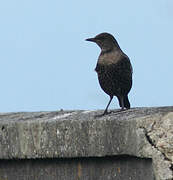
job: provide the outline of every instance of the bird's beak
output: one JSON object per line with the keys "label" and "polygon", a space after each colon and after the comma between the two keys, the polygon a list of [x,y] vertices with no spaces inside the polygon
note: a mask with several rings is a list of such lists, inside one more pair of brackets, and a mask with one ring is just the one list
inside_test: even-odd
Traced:
{"label": "bird's beak", "polygon": [[96,42],[95,38],[89,38],[87,39],[85,40],[87,41]]}

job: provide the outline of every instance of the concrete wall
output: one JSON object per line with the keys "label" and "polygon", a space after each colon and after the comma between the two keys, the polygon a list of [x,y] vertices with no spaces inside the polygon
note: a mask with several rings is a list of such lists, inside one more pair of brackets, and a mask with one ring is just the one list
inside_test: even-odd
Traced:
{"label": "concrete wall", "polygon": [[124,111],[125,112],[114,111],[110,114],[105,116],[99,116],[103,111],[68,111],[44,112],[4,113],[0,113],[0,180],[30,179],[51,180],[56,179],[61,180],[71,180],[75,179],[88,180],[103,180],[118,180],[122,179],[143,180],[145,179],[150,180],[169,180],[173,179],[173,170],[172,166],[173,156],[173,107],[159,107],[157,108],[136,108]]}

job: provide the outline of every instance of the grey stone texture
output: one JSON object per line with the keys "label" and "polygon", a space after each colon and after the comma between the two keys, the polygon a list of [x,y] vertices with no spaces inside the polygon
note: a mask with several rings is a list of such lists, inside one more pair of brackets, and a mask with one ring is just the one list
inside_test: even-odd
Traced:
{"label": "grey stone texture", "polygon": [[[145,162],[147,157],[152,159],[152,169],[156,180],[169,180],[173,179],[173,168],[172,164],[173,160],[173,107],[154,107],[152,108],[134,108],[124,111],[115,110],[105,116],[98,116],[104,111],[62,111],[64,110],[53,112],[30,112],[8,113],[0,113],[0,159],[6,159],[7,161],[13,159],[21,159],[26,160],[38,158],[42,159],[53,158],[64,159],[100,157],[102,158],[107,156],[114,157],[118,157],[122,155],[134,156],[140,159],[141,157]],[[147,164],[146,168],[150,166]]]}

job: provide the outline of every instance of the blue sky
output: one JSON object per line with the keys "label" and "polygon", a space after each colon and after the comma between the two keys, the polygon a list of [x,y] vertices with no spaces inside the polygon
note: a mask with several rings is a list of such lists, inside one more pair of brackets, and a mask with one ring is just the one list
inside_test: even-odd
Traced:
{"label": "blue sky", "polygon": [[[173,105],[173,34],[173,0],[117,1],[112,0],[108,1],[81,1],[77,0],[73,1],[39,0],[36,1],[32,0],[25,1],[21,0],[7,0],[0,2],[0,22],[1,26],[0,31],[0,112],[21,111],[34,111],[68,109],[104,109],[108,102],[109,98],[101,89],[98,83],[96,74],[94,70],[100,50],[96,45],[85,41],[86,38],[92,37],[101,32],[108,32],[114,35],[123,51],[128,55],[133,66],[133,87],[129,95],[130,102],[132,107]],[[119,108],[115,97],[110,107],[113,108]]]}

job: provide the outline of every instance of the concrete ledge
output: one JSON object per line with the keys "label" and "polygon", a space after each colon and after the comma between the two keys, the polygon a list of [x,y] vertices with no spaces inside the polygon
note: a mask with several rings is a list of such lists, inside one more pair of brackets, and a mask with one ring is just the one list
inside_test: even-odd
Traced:
{"label": "concrete ledge", "polygon": [[151,158],[152,160],[153,171],[156,179],[159,180],[169,180],[173,179],[172,160],[173,162],[173,107],[159,107],[155,108],[135,108],[121,112],[115,111],[108,115],[101,117],[95,117],[103,111],[68,111],[46,112],[37,112],[31,113],[27,112],[19,113],[0,113],[0,159],[15,159],[54,158],[77,158],[115,156],[125,155],[134,156],[141,158]]}

